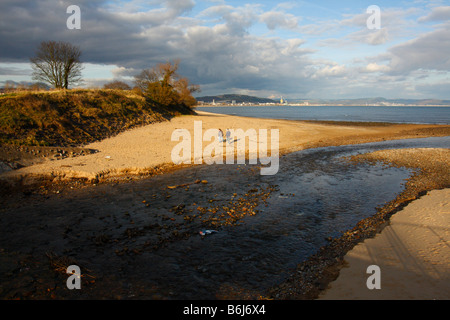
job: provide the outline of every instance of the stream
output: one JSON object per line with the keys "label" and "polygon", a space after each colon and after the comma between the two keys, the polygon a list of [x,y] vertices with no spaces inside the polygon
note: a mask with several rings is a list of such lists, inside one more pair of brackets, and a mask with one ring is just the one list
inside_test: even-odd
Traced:
{"label": "stream", "polygon": [[[271,176],[261,176],[258,165],[205,165],[192,167],[146,179],[114,184],[103,184],[50,196],[46,198],[32,197],[12,208],[0,209],[0,248],[10,255],[32,257],[37,264],[29,266],[28,274],[34,280],[25,284],[21,278],[24,272],[13,264],[2,264],[0,278],[4,286],[30,287],[39,279],[48,277],[39,265],[45,262],[47,253],[69,258],[96,279],[95,285],[86,285],[85,297],[112,297],[116,294],[126,298],[153,299],[227,299],[243,293],[256,297],[272,286],[283,281],[296,266],[313,254],[326,243],[328,237],[337,237],[355,226],[357,222],[376,213],[376,208],[393,199],[403,190],[405,181],[413,173],[409,169],[392,167],[380,164],[349,163],[342,157],[389,148],[450,147],[450,137],[422,138],[303,150],[281,157],[278,174]],[[64,283],[56,283],[59,295],[70,294]],[[199,233],[206,230],[215,231],[203,236]]]}

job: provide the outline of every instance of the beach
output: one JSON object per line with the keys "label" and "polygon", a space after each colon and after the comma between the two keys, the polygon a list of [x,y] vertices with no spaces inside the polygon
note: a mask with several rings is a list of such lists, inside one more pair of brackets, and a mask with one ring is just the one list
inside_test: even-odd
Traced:
{"label": "beach", "polygon": [[[323,299],[368,299],[401,300],[409,299],[422,300],[446,300],[450,298],[450,196],[450,189],[430,190],[426,195],[410,203],[404,208],[391,217],[390,224],[372,239],[368,239],[357,245],[345,257],[344,267],[340,272],[339,278],[330,284],[329,288],[319,297]],[[449,150],[431,149],[407,149],[405,150],[385,150],[355,157],[365,159],[369,161],[382,161],[399,166],[420,167],[423,171],[428,172],[428,178],[408,182],[412,184],[426,183],[429,187],[439,176],[450,177]],[[376,265],[380,268],[382,283],[380,289],[368,289],[365,284],[368,277],[366,270],[369,265]],[[438,172],[434,165],[439,162],[443,171]]]}
{"label": "beach", "polygon": [[[63,158],[43,157],[33,165],[2,173],[0,179],[17,187],[4,189],[11,193],[2,199],[3,209],[1,217],[5,230],[18,230],[7,240],[14,243],[9,250],[4,243],[0,251],[5,279],[0,295],[7,298],[79,298],[76,294],[68,292],[58,281],[65,278],[60,271],[56,278],[47,274],[45,263],[59,267],[77,255],[81,263],[99,263],[95,250],[112,251],[111,269],[124,270],[131,259],[139,262],[138,269],[145,273],[149,243],[141,243],[140,235],[154,237],[153,250],[164,250],[165,246],[185,238],[193,242],[190,247],[195,247],[198,240],[192,238],[191,215],[187,215],[188,201],[197,203],[199,199],[188,199],[169,210],[178,216],[155,216],[153,224],[139,229],[140,210],[154,206],[163,206],[174,198],[184,196],[196,188],[200,194],[215,187],[213,182],[197,177],[194,164],[188,176],[168,186],[164,184],[161,194],[143,194],[150,186],[121,186],[115,183],[145,178],[162,174],[186,167],[174,165],[171,160],[171,151],[179,141],[170,141],[173,130],[184,129],[194,133],[194,121],[201,121],[203,133],[209,129],[279,129],[279,155],[312,148],[390,140],[450,135],[450,126],[371,123],[328,123],[248,118],[199,112],[198,115],[180,116],[167,121],[133,129],[110,138],[83,146],[89,152]],[[292,277],[263,294],[249,296],[273,299],[315,299],[325,292],[321,299],[356,299],[360,298],[389,299],[448,299],[448,225],[449,149],[407,149],[383,151],[360,155],[346,160],[352,162],[384,162],[389,165],[421,170],[409,179],[403,192],[380,210],[375,216],[362,221],[338,239],[332,239],[308,260],[298,266]],[[140,279],[120,279],[120,290],[107,284],[118,283],[117,279],[105,272],[86,285],[92,289],[83,291],[84,298],[98,297],[102,294],[113,299],[134,298],[160,299],[171,296],[170,289],[150,288],[130,288],[132,284],[138,287]],[[377,296],[365,296],[356,289],[365,290],[366,272],[356,278],[354,274],[369,261],[380,266],[382,274],[382,290],[371,293]],[[243,210],[253,216],[253,208],[267,199],[274,190],[261,188],[259,193],[252,189],[246,193],[247,198],[233,205],[233,210]],[[396,234],[396,242],[389,244],[394,253],[383,257],[374,255],[369,243],[376,243],[378,236]],[[136,217],[124,207],[125,214],[117,218],[107,210],[116,200],[136,206]],[[236,293],[225,285],[215,298],[246,298],[246,294]],[[27,230],[44,233],[33,248],[21,248],[24,238],[34,244],[33,235],[21,234]],[[40,243],[50,243],[59,250],[59,255],[45,252]],[[95,203],[99,208],[98,215],[89,216],[87,209]],[[418,280],[402,291],[404,281],[409,283],[414,276]],[[399,291],[387,294],[388,282]],[[208,267],[196,265],[195,269],[207,274]],[[42,210],[49,215],[38,212],[40,203],[50,203]],[[405,245],[410,239],[418,239],[406,250]],[[63,234],[64,238],[53,240],[51,234]],[[127,188],[135,189],[133,197],[124,192]],[[394,258],[401,245],[404,255]],[[94,248],[79,255],[80,249],[89,247]],[[86,228],[77,232],[72,226],[78,225]],[[428,286],[429,290],[416,290],[417,286]],[[222,223],[209,217],[208,223]],[[218,199],[205,199],[209,204],[214,203]],[[396,224],[404,228],[391,230]],[[73,188],[81,191],[72,196]],[[13,212],[18,212],[17,216],[7,217]],[[176,221],[176,229],[168,226]],[[360,289],[360,277],[365,281]],[[66,213],[69,209],[75,212],[71,215]],[[425,292],[418,296],[411,293]],[[80,208],[72,208],[75,202]],[[417,268],[422,272],[418,277]]]}
{"label": "beach", "polygon": [[[104,140],[88,144],[84,148],[88,151],[81,157],[53,157],[53,153],[43,158],[35,165],[4,173],[0,179],[15,180],[31,180],[35,178],[48,177],[52,179],[75,179],[100,180],[125,174],[145,174],[153,172],[155,168],[163,167],[167,169],[174,166],[171,156],[171,151],[180,142],[171,140],[172,133],[178,129],[187,129],[193,136],[194,130],[194,121],[201,121],[203,134],[207,129],[241,129],[245,131],[249,129],[279,129],[279,151],[280,155],[305,149],[311,148],[397,139],[448,135],[450,126],[415,124],[355,123],[338,123],[279,120],[239,117],[198,111],[198,115],[188,115],[175,117],[169,121],[157,123],[133,129]],[[207,146],[209,142],[204,142],[203,149]]]}
{"label": "beach", "polygon": [[[320,295],[319,299],[332,300],[448,300],[450,296],[450,233],[449,229],[450,221],[450,189],[432,190],[420,199],[412,202],[390,219],[390,224],[372,239],[368,239],[354,247],[345,257],[345,265],[341,270],[338,278]],[[372,265],[379,266],[380,278],[380,287],[369,289],[366,283],[371,273],[367,273],[367,268]]]}

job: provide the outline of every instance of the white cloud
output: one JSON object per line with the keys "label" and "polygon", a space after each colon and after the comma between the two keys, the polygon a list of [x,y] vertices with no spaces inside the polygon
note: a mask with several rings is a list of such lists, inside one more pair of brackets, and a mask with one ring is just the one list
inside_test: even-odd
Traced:
{"label": "white cloud", "polygon": [[358,29],[349,33],[346,38],[352,43],[356,43],[360,42],[372,45],[379,45],[384,44],[394,39],[402,37],[415,35],[415,31],[413,31],[416,24],[415,15],[420,11],[416,8],[401,9],[399,8],[381,8],[380,17],[380,29],[367,29],[367,19],[369,18],[370,14],[366,12],[352,15],[348,14],[345,15],[345,19],[341,20],[339,24],[341,28],[346,27],[353,29]]}
{"label": "white cloud", "polygon": [[319,69],[312,77],[314,78],[321,77],[330,77],[341,76],[345,74],[347,70],[345,66],[343,65],[335,65],[331,66],[329,65]]}
{"label": "white cloud", "polygon": [[448,100],[448,94],[450,86],[450,81],[445,81],[443,82],[442,82],[420,83],[415,85],[415,90],[424,94],[426,98],[441,97],[447,97]]}
{"label": "white cloud", "polygon": [[432,12],[425,16],[418,19],[419,22],[440,21],[446,21],[450,20],[450,6],[439,6],[441,7],[436,7],[432,9]]}
{"label": "white cloud", "polygon": [[198,18],[214,18],[216,23],[225,24],[229,32],[234,34],[241,35],[246,32],[248,28],[254,24],[258,20],[258,16],[260,13],[260,6],[247,4],[243,6],[239,7],[234,7],[229,5],[225,5],[221,5],[213,6],[206,9],[197,15]]}
{"label": "white cloud", "polygon": [[[130,3],[126,3],[121,6],[110,6],[103,8],[99,6],[98,11],[108,16],[122,24],[133,25],[143,27],[165,25],[167,25],[179,20],[182,15],[192,10],[195,4],[192,0],[167,0],[165,1],[161,1],[157,6],[145,7],[139,7],[136,3],[133,6],[133,1]],[[130,5],[135,10],[129,10]]]}
{"label": "white cloud", "polygon": [[[381,30],[368,30],[366,24],[367,14],[364,9],[352,14],[345,14],[310,4],[316,12],[327,13],[307,16],[305,3],[294,1],[281,3],[268,8],[267,3],[216,1],[202,1],[183,0],[149,1],[139,0],[107,2],[103,0],[78,0],[82,13],[82,29],[75,32],[66,29],[65,3],[46,0],[35,2],[3,0],[0,15],[0,61],[26,63],[39,42],[45,40],[66,40],[81,47],[83,61],[93,64],[110,66],[110,77],[127,79],[143,69],[168,60],[180,59],[180,73],[202,87],[202,95],[234,91],[288,96],[335,95],[356,95],[373,92],[395,95],[403,88],[417,88],[432,93],[432,86],[448,82],[450,42],[448,7],[443,6],[430,8],[426,4],[416,8],[381,8]],[[94,70],[92,84],[106,82],[108,75]],[[12,66],[2,64],[0,73],[18,73]],[[436,72],[443,72],[442,78],[436,78]],[[415,81],[422,81],[423,86],[415,86]],[[433,91],[445,95],[442,89]]]}
{"label": "white cloud", "polygon": [[6,64],[0,63],[0,75],[5,76],[26,76],[31,74],[32,70],[29,64],[19,63],[14,63]]}
{"label": "white cloud", "polygon": [[138,75],[137,74],[142,71],[132,68],[126,68],[122,66],[118,67],[113,68],[110,72],[112,73],[112,74],[114,78],[119,78],[130,77],[134,77],[134,75]]}
{"label": "white cloud", "polygon": [[357,32],[350,34],[348,38],[354,43],[357,42],[364,43],[372,45],[377,45],[384,44],[389,41],[389,33],[387,28],[382,28],[380,29],[375,29],[371,30],[367,29],[363,29]]}
{"label": "white cloud", "polygon": [[298,27],[298,18],[291,14],[286,13],[278,11],[271,11],[263,13],[260,17],[260,20],[267,25],[268,29],[273,30],[277,28],[294,29]]}
{"label": "white cloud", "polygon": [[314,50],[300,48],[301,45],[305,44],[306,41],[304,39],[294,38],[292,39],[287,39],[285,42],[285,46],[281,51],[282,54],[288,56],[296,56],[314,52]]}
{"label": "white cloud", "polygon": [[390,70],[390,69],[388,66],[384,65],[380,65],[376,63],[369,63],[364,69],[364,71],[371,72],[386,72]]}
{"label": "white cloud", "polygon": [[448,28],[450,24],[448,24],[442,28],[421,35],[414,39],[392,47],[388,52],[390,55],[390,63],[389,65],[393,73],[409,73],[415,70],[423,69],[426,70],[437,70],[450,71],[450,57],[448,53],[450,52],[450,33]]}

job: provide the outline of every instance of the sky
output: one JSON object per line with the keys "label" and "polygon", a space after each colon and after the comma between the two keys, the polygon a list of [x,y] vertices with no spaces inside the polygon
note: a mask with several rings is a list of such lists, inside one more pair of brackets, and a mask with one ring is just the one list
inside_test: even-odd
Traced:
{"label": "sky", "polygon": [[[381,97],[388,98],[429,99],[450,99],[450,1],[417,1],[352,0],[279,1],[259,0],[255,1],[215,0],[108,0],[0,0],[0,87],[7,81],[32,81],[30,59],[41,41],[66,41],[79,47],[82,52],[84,87],[100,87],[114,79],[132,83],[134,75],[159,63],[179,60],[179,73],[201,88],[197,96],[233,93],[273,98],[302,99],[340,99]],[[68,29],[67,20],[74,21],[73,11],[66,13],[70,4],[80,7],[80,29]],[[374,5],[379,8],[379,13],[367,9]]]}

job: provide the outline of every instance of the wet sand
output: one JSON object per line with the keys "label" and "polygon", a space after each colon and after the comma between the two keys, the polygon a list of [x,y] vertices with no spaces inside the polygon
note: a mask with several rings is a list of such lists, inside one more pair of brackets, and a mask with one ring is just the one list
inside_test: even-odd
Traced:
{"label": "wet sand", "polygon": [[[336,281],[332,282],[327,290],[320,295],[320,299],[347,300],[369,299],[394,300],[410,300],[414,299],[425,300],[450,300],[450,188],[442,190],[433,190],[419,200],[415,200],[390,219],[390,225],[372,239],[368,239],[351,250],[345,257],[345,265]],[[366,271],[371,264],[380,267],[380,287],[371,289],[367,287],[366,282],[370,275]]]}
{"label": "wet sand", "polygon": [[[365,125],[357,123],[317,123],[309,121],[297,121],[249,118],[208,113],[199,111],[198,115],[178,116],[167,122],[157,123],[133,129],[110,138],[83,146],[89,150],[97,150],[98,152],[86,154],[81,157],[56,157],[44,158],[44,162],[0,174],[0,179],[11,180],[20,180],[47,177],[61,179],[75,179],[100,180],[125,174],[148,174],[160,167],[166,168],[174,166],[171,157],[171,151],[180,141],[171,141],[171,135],[175,129],[188,129],[194,140],[194,121],[202,121],[203,134],[207,129],[241,129],[245,131],[249,129],[279,129],[279,153],[283,154],[309,148],[407,138],[413,138],[450,135],[450,126],[432,125],[366,123]],[[204,149],[210,142],[203,142]]]}
{"label": "wet sand", "polygon": [[[29,189],[19,188],[19,198],[11,197],[2,201],[6,201],[10,209],[16,205],[17,201],[26,201],[27,197],[34,196],[35,206],[40,202],[39,197],[56,197],[69,191],[74,187],[85,187],[84,181],[90,181],[96,184],[123,176],[133,180],[136,176],[169,171],[175,169],[170,163],[170,152],[177,142],[170,142],[170,135],[176,128],[185,128],[193,132],[193,120],[203,120],[203,130],[210,128],[241,128],[245,130],[249,128],[276,128],[280,130],[280,154],[322,146],[341,145],[395,139],[450,135],[450,126],[420,125],[373,124],[365,126],[348,124],[325,124],[297,121],[255,119],[202,113],[198,116],[184,116],[176,118],[169,122],[156,124],[131,130],[115,137],[85,146],[86,148],[98,150],[97,153],[51,161],[47,159],[42,163],[1,174],[0,178],[9,181],[32,178],[38,182]],[[447,150],[436,149],[433,153],[422,151],[420,156],[415,149],[408,154],[401,151],[394,151],[389,157],[385,154],[378,157],[353,159],[357,161],[373,161],[386,160],[392,164],[414,168],[423,167],[426,171],[411,178],[404,193],[380,210],[381,218],[369,219],[362,222],[339,239],[334,240],[316,255],[298,267],[303,278],[299,281],[294,277],[270,291],[265,297],[273,299],[313,299],[334,280],[344,264],[342,258],[353,246],[365,238],[370,238],[382,229],[384,223],[403,206],[422,195],[425,191],[449,186],[448,163],[439,159],[449,159]],[[5,263],[3,267],[8,271],[8,265],[14,265],[14,272],[25,274],[25,278],[18,280],[27,288],[27,278],[33,280],[33,290],[28,291],[28,295],[18,291],[18,298],[59,298],[56,288],[49,290],[47,280],[55,284],[54,276],[49,275],[47,279],[34,278],[30,269],[48,270],[47,262],[55,270],[72,261],[65,256],[56,256],[48,253],[48,258],[36,263],[25,253],[6,251],[0,248],[1,257]],[[127,257],[130,253],[127,243],[139,230],[134,228],[134,223],[128,214],[122,217],[124,225],[123,235],[126,240],[115,244],[116,255],[120,256],[122,249]],[[92,246],[102,246],[112,241],[103,233],[92,235],[96,227],[93,223],[90,238],[84,239]],[[97,283],[101,283],[105,294],[111,294],[113,298],[133,298],[133,296],[123,296],[121,292],[108,292],[108,281],[117,281],[104,276],[96,279]],[[69,225],[79,217],[67,217],[66,228],[57,231],[66,234],[73,233]],[[138,298],[160,299],[156,289],[149,294]],[[207,186],[193,178],[190,185],[180,188]],[[105,221],[113,219],[106,211],[96,218]],[[158,217],[164,222],[157,226],[164,230],[164,223],[171,222],[163,217]],[[134,199],[146,207],[144,200]],[[7,297],[14,298],[14,293],[8,292]],[[64,271],[56,279],[64,279]],[[47,227],[43,220],[41,225],[33,227]],[[66,183],[73,178],[76,184]],[[53,223],[49,217],[48,223],[51,228]],[[91,194],[88,186],[85,194]],[[95,195],[101,200],[101,192]],[[124,287],[123,291],[129,293],[129,289]],[[131,255],[140,255],[138,251]],[[174,237],[183,236],[177,233]],[[401,160],[412,162],[407,164]]]}
{"label": "wet sand", "polygon": [[[376,163],[380,162],[390,166],[411,168],[416,172],[406,181],[404,191],[394,199],[378,209],[376,214],[359,222],[354,228],[344,233],[341,237],[333,239],[307,260],[296,267],[297,272],[284,282],[271,290],[270,295],[276,299],[318,299],[325,290],[330,289],[323,299],[433,299],[449,299],[448,290],[442,290],[448,287],[448,266],[450,262],[448,258],[448,210],[448,189],[450,185],[450,149],[419,148],[415,149],[404,149],[382,150],[371,153],[352,156],[347,160],[357,163],[363,162]],[[387,255],[384,263],[394,270],[405,270],[404,275],[400,272],[383,271],[379,257],[375,262],[380,263],[383,284],[383,275],[390,273],[390,286],[393,291],[389,291],[389,284],[371,296],[367,294],[366,280],[369,276],[365,271],[370,264],[363,263],[363,271],[360,263],[347,269],[342,269],[349,265],[345,256],[361,243],[367,243],[367,249],[356,249],[354,255],[360,254],[358,262],[376,259],[372,252],[375,248],[369,245],[371,239],[384,232],[391,219],[411,202],[414,222],[406,224],[405,239],[402,234],[396,237],[396,242],[391,245],[394,252],[399,253],[397,262]],[[425,271],[418,281],[423,288],[419,290],[417,285],[409,287],[405,285],[415,274],[405,268],[403,263],[406,256],[413,257],[415,265],[419,263],[434,271],[438,269],[438,276],[444,282],[435,288],[436,278],[432,282]],[[426,252],[423,246],[411,246],[404,252],[406,241],[417,238],[427,240],[413,243],[418,244],[426,243],[431,251]],[[437,196],[428,197],[426,192],[442,189]],[[427,211],[428,221],[421,214]],[[336,280],[336,288],[329,284]],[[392,234],[388,228],[386,237]],[[358,278],[353,276],[359,272]],[[365,291],[365,295],[359,292]]]}
{"label": "wet sand", "polygon": [[[324,299],[445,299],[450,299],[450,188],[439,190],[434,190],[407,205],[404,209],[396,213],[390,220],[390,224],[380,234],[359,244],[345,256],[345,266],[341,271],[339,276],[319,298]],[[450,185],[450,149],[419,149],[389,150],[384,150],[354,157],[352,161],[380,161],[397,166],[414,167],[420,168],[422,172],[422,178],[412,177],[408,183],[409,190],[415,186],[421,188],[435,189]],[[379,265],[381,273],[381,289],[375,289],[369,290],[366,285],[366,280],[370,275],[365,272],[369,265]],[[437,182],[442,181],[443,185]]]}

